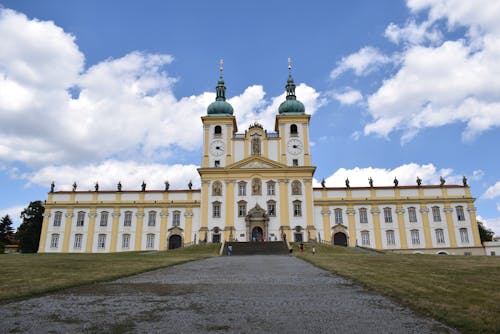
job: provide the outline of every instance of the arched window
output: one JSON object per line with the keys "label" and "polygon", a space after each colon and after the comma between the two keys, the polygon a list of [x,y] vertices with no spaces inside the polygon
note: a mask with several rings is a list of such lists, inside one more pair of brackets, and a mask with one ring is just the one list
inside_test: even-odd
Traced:
{"label": "arched window", "polygon": [[445,243],[445,241],[443,229],[437,229],[435,230],[436,238],[436,242],[439,243]]}
{"label": "arched window", "polygon": [[290,132],[291,136],[298,136],[298,129],[296,124],[292,124],[290,127]]}
{"label": "arched window", "polygon": [[252,136],[254,137],[251,140],[251,151],[252,155],[260,155],[261,153],[261,141],[260,137],[256,136]]}
{"label": "arched window", "polygon": [[172,224],[175,227],[181,226],[180,225],[181,211],[174,211],[173,213]]}
{"label": "arched window", "polygon": [[267,195],[275,195],[275,182],[271,180],[267,182]]}
{"label": "arched window", "polygon": [[389,207],[387,207],[383,209],[384,213],[384,219],[385,223],[392,223],[392,209]]}
{"label": "arched window", "polygon": [[245,201],[239,201],[238,204],[238,216],[241,217],[245,217],[247,213],[247,202]]}
{"label": "arched window", "polygon": [[296,180],[294,180],[291,185],[292,189],[292,195],[301,195],[302,193],[301,189],[301,185],[300,181]]}
{"label": "arched window", "polygon": [[366,208],[360,208],[359,211],[360,223],[368,223],[368,219],[367,210]]}
{"label": "arched window", "polygon": [[395,239],[394,230],[386,230],[386,237],[387,245],[395,245]]}
{"label": "arched window", "polygon": [[409,222],[417,222],[416,210],[415,207],[409,207],[408,210],[408,216]]}
{"label": "arched window", "polygon": [[270,200],[268,201],[267,202],[267,212],[268,216],[273,217],[277,216],[276,215],[276,202],[274,200]]}
{"label": "arched window", "polygon": [[295,217],[299,217],[302,216],[301,203],[301,201],[297,200],[293,202],[294,213],[293,211],[293,213]]}
{"label": "arched window", "polygon": [[456,208],[457,220],[460,221],[465,221],[465,217],[464,210],[463,206],[457,206]]}
{"label": "arched window", "polygon": [[77,219],[76,226],[80,227],[84,226],[85,216],[85,212],[83,211],[79,211],[77,215]]}
{"label": "arched window", "polygon": [[81,249],[82,244],[83,234],[75,234],[74,241],[74,248],[77,249]]}
{"label": "arched window", "polygon": [[214,129],[214,137],[221,137],[222,135],[222,129],[220,125],[216,125]]}
{"label": "arched window", "polygon": [[433,218],[434,222],[441,222],[440,208],[437,206],[433,206],[432,209]]}
{"label": "arched window", "polygon": [[54,217],[54,221],[53,226],[61,226],[62,216],[62,212],[60,211],[56,211]]}
{"label": "arched window", "polygon": [[106,245],[106,234],[99,234],[98,237],[98,241],[97,245],[98,249],[105,249]]}
{"label": "arched window", "polygon": [[123,234],[122,237],[122,248],[124,249],[128,249],[130,246],[130,234]]}
{"label": "arched window", "polygon": [[108,218],[109,213],[106,211],[102,211],[100,214],[100,226],[107,226]]}
{"label": "arched window", "polygon": [[459,231],[462,243],[469,243],[469,239],[468,235],[467,228],[460,228]]}
{"label": "arched window", "polygon": [[221,202],[216,201],[212,203],[212,213],[213,218],[220,218],[221,214]]}
{"label": "arched window", "polygon": [[343,218],[342,209],[338,208],[334,210],[335,219],[335,223],[338,224],[342,224],[343,222]]}
{"label": "arched window", "polygon": [[155,226],[156,221],[156,217],[157,213],[156,211],[149,211],[148,216],[148,226]]}
{"label": "arched window", "polygon": [[212,195],[215,196],[222,196],[222,183],[219,181],[214,181],[212,185]]}
{"label": "arched window", "polygon": [[247,183],[245,181],[242,181],[238,182],[238,195],[241,196],[246,196],[246,187]]}
{"label": "arched window", "polygon": [[369,231],[361,231],[361,241],[363,246],[369,246],[370,244],[370,235]]}
{"label": "arched window", "polygon": [[51,248],[58,248],[59,234],[52,234],[51,237]]}
{"label": "arched window", "polygon": [[154,248],[155,240],[155,234],[147,234],[146,244],[146,248],[150,249]]}
{"label": "arched window", "polygon": [[130,211],[126,211],[124,217],[124,226],[131,226],[132,218],[132,212]]}
{"label": "arched window", "polygon": [[419,230],[415,229],[414,229],[410,231],[412,242],[413,245],[419,245],[420,243]]}

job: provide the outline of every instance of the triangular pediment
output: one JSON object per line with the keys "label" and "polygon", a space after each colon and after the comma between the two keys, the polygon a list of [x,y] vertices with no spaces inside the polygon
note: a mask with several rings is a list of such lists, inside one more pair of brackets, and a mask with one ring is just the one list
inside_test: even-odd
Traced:
{"label": "triangular pediment", "polygon": [[244,159],[228,166],[227,165],[227,169],[273,169],[280,168],[278,169],[286,168],[286,166],[278,162],[259,156],[253,156]]}

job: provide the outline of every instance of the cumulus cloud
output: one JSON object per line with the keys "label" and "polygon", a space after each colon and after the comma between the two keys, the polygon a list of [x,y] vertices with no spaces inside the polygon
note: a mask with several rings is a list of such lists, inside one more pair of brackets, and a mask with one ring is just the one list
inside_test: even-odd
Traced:
{"label": "cumulus cloud", "polygon": [[[150,54],[136,51],[115,59],[107,59],[84,70],[84,57],[73,36],[65,32],[53,23],[29,19],[24,15],[8,9],[0,9],[0,39],[3,43],[0,58],[0,159],[6,162],[21,162],[35,168],[53,165],[81,165],[82,161],[95,164],[107,159],[127,160],[132,159],[148,160],[154,163],[167,160],[178,150],[198,150],[202,145],[202,131],[200,117],[206,113],[206,107],[215,100],[215,92],[202,92],[197,95],[177,98],[172,91],[177,79],[168,75],[167,68],[174,60],[173,56],[165,54]],[[259,121],[272,131],[279,104],[285,99],[284,94],[274,97],[266,97],[262,85],[249,86],[243,93],[228,100],[233,105],[242,130],[254,121]],[[297,96],[305,104],[307,112],[312,114],[324,103],[318,91],[304,83],[297,86]]]}
{"label": "cumulus cloud", "polygon": [[[382,55],[378,49],[370,46],[364,47],[359,51],[343,58],[332,72],[330,77],[334,78],[349,69],[353,69],[356,75],[364,75],[367,71],[378,68],[369,65],[382,63],[394,59],[396,71],[384,79],[381,84],[367,99],[368,114],[371,118],[364,128],[364,135],[374,134],[385,137],[396,131],[402,132],[401,139],[403,143],[412,139],[423,128],[444,126],[454,123],[461,123],[465,126],[462,135],[463,141],[471,141],[483,132],[500,126],[500,26],[500,3],[485,0],[475,1],[445,0],[408,0],[407,4],[413,16],[402,26],[392,23],[386,28],[385,37],[395,43],[402,43],[403,47],[391,55]],[[466,31],[457,39],[446,38],[449,33],[460,33],[459,28]]]}
{"label": "cumulus cloud", "polygon": [[483,197],[487,199],[492,199],[500,196],[500,181],[498,182],[488,188],[482,196]]}
{"label": "cumulus cloud", "polygon": [[[334,172],[332,175],[325,177],[326,186],[331,187],[344,187],[346,178],[349,178],[350,186],[369,186],[368,178],[372,177],[375,186],[392,186],[395,176],[398,180],[400,185],[415,185],[417,176],[421,178],[423,184],[438,184],[441,176],[446,179],[447,184],[461,184],[461,176],[454,174],[452,169],[446,168],[439,169],[432,164],[425,164],[421,165],[414,163],[402,165],[392,169],[388,169],[368,167],[363,168],[357,167],[351,169],[341,168]],[[314,179],[314,186],[319,186],[320,182]]]}
{"label": "cumulus cloud", "polygon": [[338,100],[341,104],[346,105],[351,105],[356,103],[362,100],[364,98],[363,97],[360,91],[351,88],[347,88],[344,92],[338,93],[333,93],[333,95],[334,99]]}
{"label": "cumulus cloud", "polygon": [[366,75],[374,70],[379,66],[383,64],[390,63],[391,61],[390,57],[383,54],[377,49],[373,47],[363,47],[358,51],[348,56],[343,58],[337,65],[335,69],[330,73],[330,78],[335,79],[346,71],[351,70],[358,76],[362,75]]}
{"label": "cumulus cloud", "polygon": [[17,229],[21,223],[22,222],[20,218],[21,212],[27,207],[29,203],[25,204],[27,205],[18,205],[6,208],[0,209],[0,218],[3,218],[5,215],[9,215],[13,223],[12,228]]}
{"label": "cumulus cloud", "polygon": [[477,220],[483,223],[484,224],[486,228],[491,229],[495,234],[495,236],[500,236],[500,218],[486,218],[479,215],[477,216]]}
{"label": "cumulus cloud", "polygon": [[123,189],[132,190],[139,190],[143,180],[147,185],[147,189],[164,189],[164,181],[169,181],[172,189],[187,189],[188,181],[192,181],[194,188],[200,188],[200,181],[196,165],[169,165],[150,163],[140,163],[133,161],[106,160],[99,163],[81,166],[68,165],[54,166],[48,166],[32,173],[22,175],[29,183],[48,187],[53,180],[56,185],[56,190],[71,190],[73,182],[77,182],[78,190],[94,190],[94,183],[99,182],[100,190],[115,189],[119,181],[123,184]]}

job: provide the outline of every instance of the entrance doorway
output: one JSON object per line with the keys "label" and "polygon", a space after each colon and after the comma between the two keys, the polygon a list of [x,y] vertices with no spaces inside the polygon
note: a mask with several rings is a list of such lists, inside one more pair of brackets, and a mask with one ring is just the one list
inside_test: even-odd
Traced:
{"label": "entrance doorway", "polygon": [[212,237],[212,243],[220,243],[221,236],[219,235],[221,234],[213,234]]}
{"label": "entrance doorway", "polygon": [[182,247],[182,237],[179,235],[173,235],[169,237],[168,242],[168,249],[174,249]]}
{"label": "entrance doorway", "polygon": [[263,231],[261,227],[257,226],[252,229],[252,241],[262,241],[263,233]]}
{"label": "entrance doorway", "polygon": [[301,233],[295,233],[294,236],[294,241],[297,242],[303,242],[303,234]]}
{"label": "entrance doorway", "polygon": [[346,234],[341,232],[337,232],[336,234],[335,232],[333,239],[333,243],[334,245],[347,247],[347,238]]}

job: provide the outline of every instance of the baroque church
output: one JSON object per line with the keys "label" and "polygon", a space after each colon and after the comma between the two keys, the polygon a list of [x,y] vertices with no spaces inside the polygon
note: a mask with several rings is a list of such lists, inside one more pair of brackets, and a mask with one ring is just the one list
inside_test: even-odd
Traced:
{"label": "baroque church", "polygon": [[296,96],[294,80],[290,72],[286,85],[286,99],[277,110],[274,129],[265,129],[256,122],[247,129],[239,129],[233,108],[226,100],[221,66],[221,73],[216,89],[216,100],[208,106],[206,115],[201,118],[203,129],[203,153],[198,171],[201,179],[201,189],[192,189],[191,183],[183,190],[171,190],[167,181],[164,189],[146,190],[146,184],[139,190],[122,190],[120,182],[116,190],[99,190],[97,183],[94,191],[77,191],[75,183],[72,191],[54,191],[53,184],[46,200],[39,252],[85,252],[89,253],[171,249],[205,242],[286,240],[301,242],[315,241],[343,246],[357,246],[404,253],[484,254],[476,222],[474,202],[465,178],[462,185],[446,185],[443,179],[439,185],[422,185],[419,178],[415,186],[399,186],[395,178],[394,185],[374,186],[371,178],[366,187],[350,187],[347,179],[344,187],[326,187],[323,180],[321,187],[314,188],[312,183],[315,170],[310,152],[309,127],[311,117]]}

